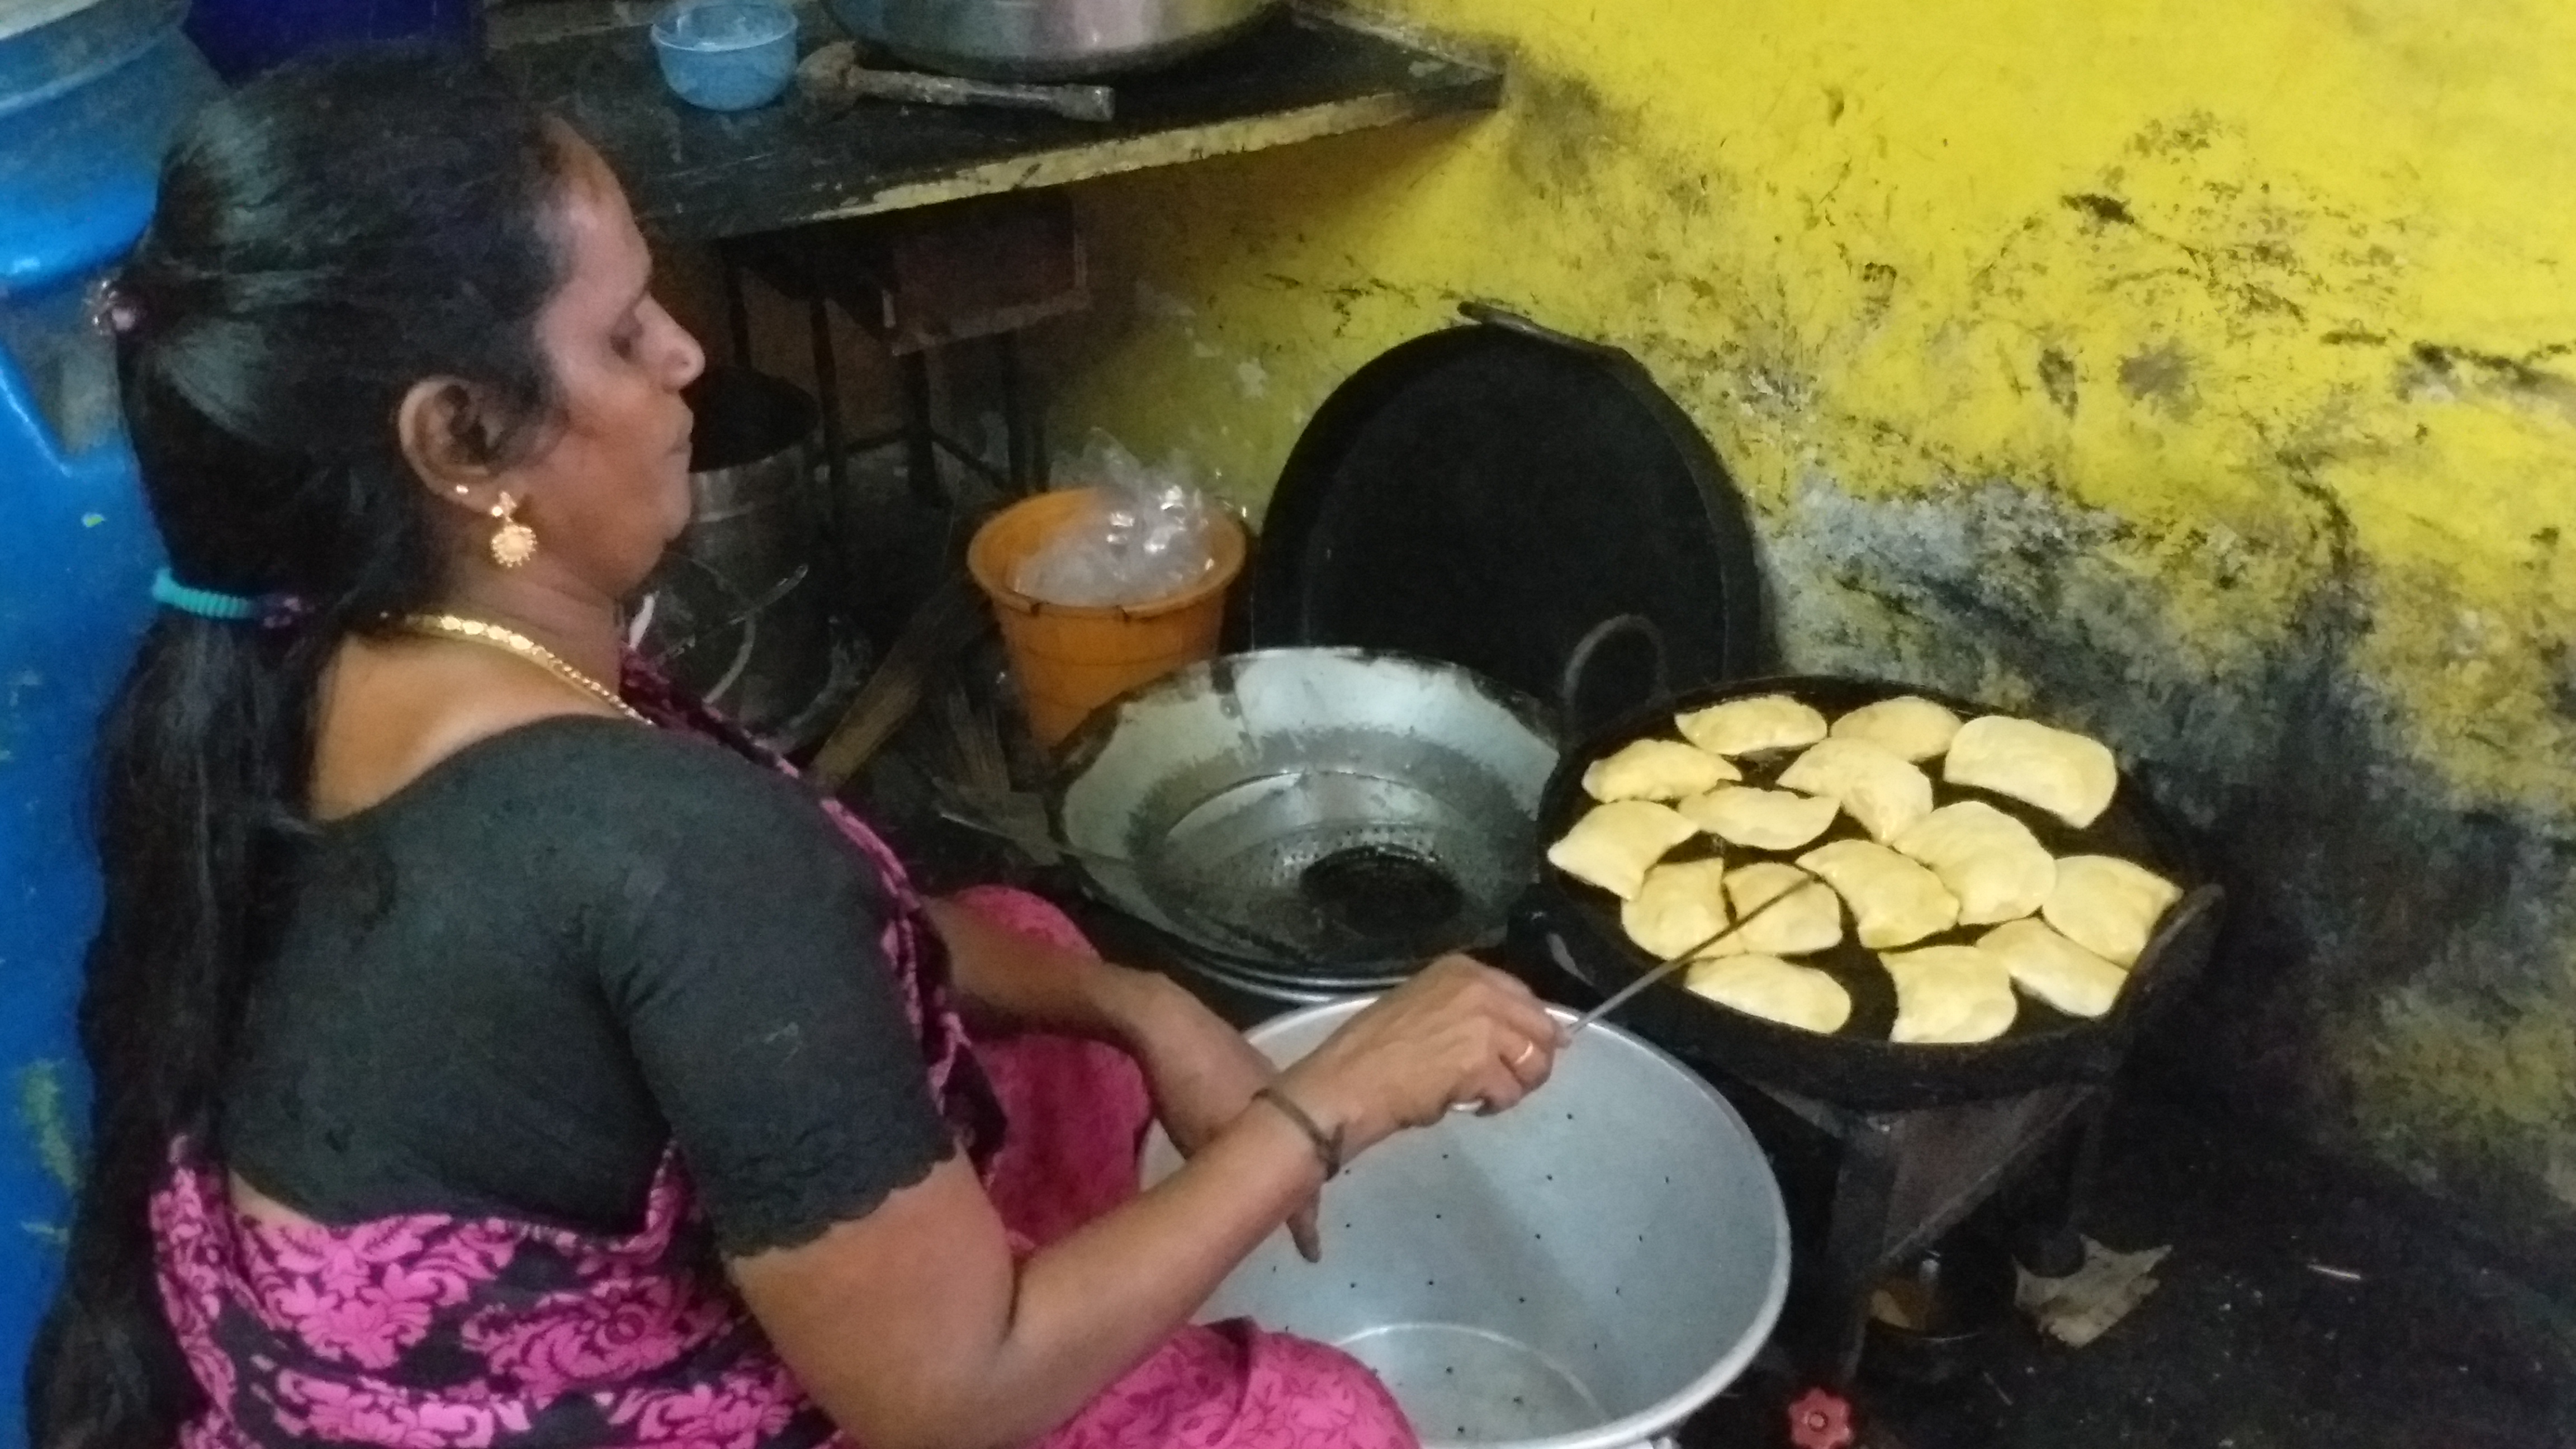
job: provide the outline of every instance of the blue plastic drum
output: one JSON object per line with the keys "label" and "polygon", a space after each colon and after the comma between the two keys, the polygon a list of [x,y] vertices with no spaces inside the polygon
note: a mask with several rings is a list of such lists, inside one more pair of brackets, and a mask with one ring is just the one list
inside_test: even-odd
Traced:
{"label": "blue plastic drum", "polygon": [[178,29],[185,0],[39,0],[0,10],[0,425],[0,721],[0,1449],[23,1445],[22,1366],[36,1320],[56,1283],[87,1099],[71,1021],[83,953],[94,927],[99,895],[88,826],[88,773],[97,718],[124,671],[149,610],[145,592],[159,552],[122,431],[108,343],[87,321],[88,286],[136,240],[149,214],[159,159],[174,128],[216,89],[212,75]]}

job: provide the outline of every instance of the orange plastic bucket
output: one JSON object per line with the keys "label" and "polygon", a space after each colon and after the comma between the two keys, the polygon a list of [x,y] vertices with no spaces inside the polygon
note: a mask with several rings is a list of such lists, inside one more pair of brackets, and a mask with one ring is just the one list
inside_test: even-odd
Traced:
{"label": "orange plastic bucket", "polygon": [[1150,604],[1084,607],[1044,603],[1011,587],[1023,562],[1059,530],[1095,506],[1096,489],[1079,488],[1043,492],[1004,509],[981,526],[970,542],[966,559],[971,576],[991,600],[1036,743],[1051,750],[1097,708],[1129,690],[1216,653],[1227,589],[1243,567],[1247,546],[1242,528],[1230,517],[1218,514],[1211,543],[1216,566],[1201,582],[1182,593]]}

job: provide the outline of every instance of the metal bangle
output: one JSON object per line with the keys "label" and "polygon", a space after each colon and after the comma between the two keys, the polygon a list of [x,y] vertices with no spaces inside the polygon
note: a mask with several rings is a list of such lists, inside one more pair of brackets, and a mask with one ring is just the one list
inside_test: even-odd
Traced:
{"label": "metal bangle", "polygon": [[1327,1132],[1308,1112],[1275,1088],[1266,1087],[1254,1093],[1254,1100],[1268,1103],[1306,1135],[1322,1167],[1325,1181],[1330,1182],[1338,1176],[1343,1162],[1343,1133],[1339,1126]]}

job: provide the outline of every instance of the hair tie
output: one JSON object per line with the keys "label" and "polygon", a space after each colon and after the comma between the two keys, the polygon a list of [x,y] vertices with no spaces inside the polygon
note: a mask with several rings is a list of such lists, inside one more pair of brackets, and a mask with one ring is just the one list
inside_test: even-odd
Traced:
{"label": "hair tie", "polygon": [[117,286],[113,278],[101,278],[91,289],[89,299],[89,319],[92,326],[103,334],[115,337],[130,337],[142,324],[143,312],[139,303]]}
{"label": "hair tie", "polygon": [[156,602],[174,610],[215,621],[238,622],[261,616],[265,610],[263,601],[251,597],[198,588],[179,582],[166,567],[156,572],[149,591]]}

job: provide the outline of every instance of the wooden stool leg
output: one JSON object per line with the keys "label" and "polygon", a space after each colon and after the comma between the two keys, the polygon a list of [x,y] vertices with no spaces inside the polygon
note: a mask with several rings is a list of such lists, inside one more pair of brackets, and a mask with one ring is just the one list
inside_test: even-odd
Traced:
{"label": "wooden stool leg", "polygon": [[842,495],[846,445],[828,300],[817,293],[808,303],[810,342],[822,426],[826,473],[830,486],[830,507],[837,511]]}
{"label": "wooden stool leg", "polygon": [[909,481],[917,500],[934,508],[945,503],[944,490],[940,487],[937,440],[931,416],[931,386],[927,354],[915,351],[897,357],[897,369],[903,397],[903,429]]}
{"label": "wooden stool leg", "polygon": [[717,252],[727,313],[728,335],[734,365],[747,368],[751,365],[751,345],[750,326],[741,267],[731,248],[720,245]]}
{"label": "wooden stool leg", "polygon": [[1045,489],[1049,470],[1042,409],[1038,406],[1023,374],[1021,354],[1015,333],[1003,332],[994,336],[993,349],[997,360],[998,384],[1005,425],[1007,474],[1014,493],[1023,496]]}

